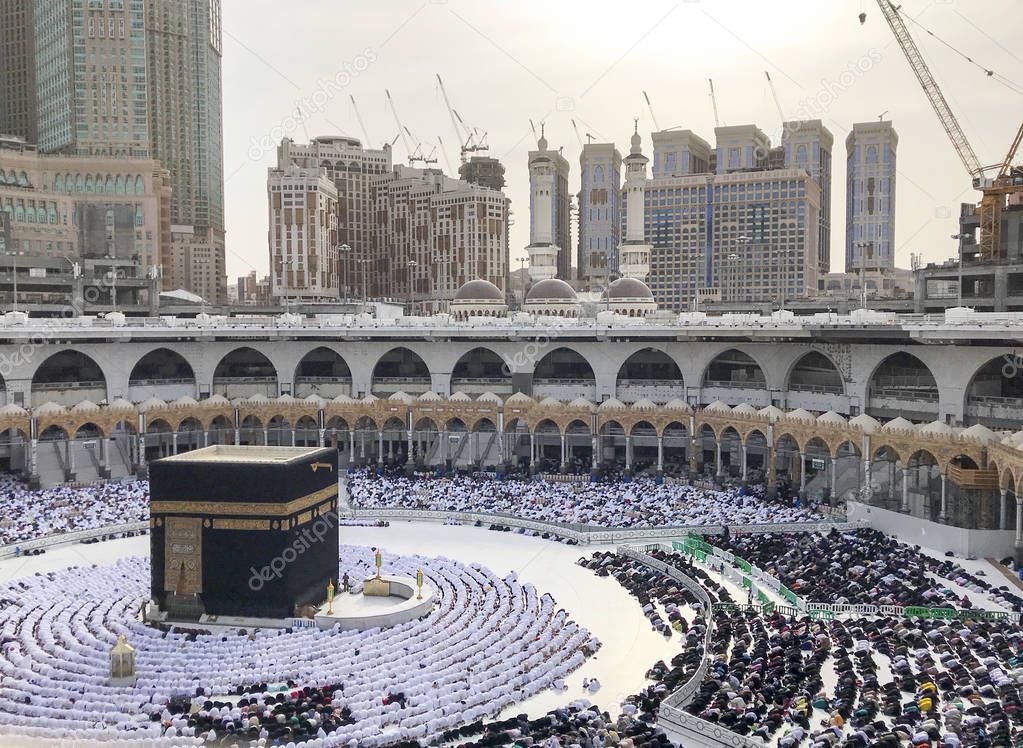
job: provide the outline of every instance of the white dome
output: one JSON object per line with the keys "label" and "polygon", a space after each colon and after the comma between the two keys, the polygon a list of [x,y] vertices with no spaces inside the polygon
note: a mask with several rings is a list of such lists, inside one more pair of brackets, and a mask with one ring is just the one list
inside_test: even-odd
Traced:
{"label": "white dome", "polygon": [[190,396],[184,395],[172,401],[172,405],[177,406],[191,407],[198,404],[196,400]]}
{"label": "white dome", "polygon": [[611,397],[601,403],[598,407],[598,411],[624,410],[627,406],[622,402],[616,398]]}
{"label": "white dome", "polygon": [[156,408],[161,408],[166,407],[166,402],[158,398],[153,397],[146,400],[139,405],[139,410],[143,412]]}
{"label": "white dome", "polygon": [[956,432],[951,426],[941,421],[936,421],[929,423],[918,427],[918,431],[922,434],[941,436],[951,436]]}
{"label": "white dome", "polygon": [[650,399],[642,398],[631,405],[633,410],[653,410],[657,408],[656,404],[649,400]]}
{"label": "white dome", "polygon": [[803,408],[798,408],[786,413],[786,419],[796,421],[811,421],[815,419],[812,414]]}
{"label": "white dome", "polygon": [[668,410],[676,410],[680,411],[691,412],[692,409],[690,405],[684,401],[678,398],[674,398],[665,403],[664,408]]}
{"label": "white dome", "polygon": [[882,430],[888,432],[910,430],[915,430],[915,424],[900,416],[890,420],[882,426]]}
{"label": "white dome", "polygon": [[536,402],[532,397],[522,392],[517,392],[509,396],[505,402],[505,405],[524,405]]}
{"label": "white dome", "polygon": [[215,394],[203,401],[202,405],[228,405],[231,403],[227,398],[220,394]]}
{"label": "white dome", "polygon": [[116,398],[109,404],[108,408],[111,410],[134,411],[135,407],[132,403],[123,398]]}
{"label": "white dome", "polygon": [[817,422],[844,426],[848,423],[843,416],[832,410],[826,411],[828,412],[823,413],[816,418]]}
{"label": "white dome", "polygon": [[22,415],[26,415],[27,411],[23,408],[12,403],[0,407],[0,416]]}
{"label": "white dome", "polygon": [[451,402],[471,402],[472,400],[470,396],[463,392],[456,392],[449,396],[448,400]]}
{"label": "white dome", "polygon": [[982,424],[975,424],[963,430],[961,435],[971,438],[976,439],[986,444],[996,440],[996,433]]}
{"label": "white dome", "polygon": [[48,401],[37,408],[34,411],[36,415],[50,415],[63,413],[67,412],[64,407],[52,401]]}
{"label": "white dome", "polygon": [[750,415],[756,415],[757,411],[754,407],[747,403],[740,403],[732,408],[732,412],[734,413]]}
{"label": "white dome", "polygon": [[389,396],[387,400],[394,401],[399,401],[406,405],[410,405],[414,402],[414,398],[410,395],[402,391],[398,391]]}
{"label": "white dome", "polygon": [[344,394],[341,394],[334,397],[331,402],[338,404],[352,404],[358,402],[358,401],[349,396]]}
{"label": "white dome", "polygon": [[476,402],[482,402],[491,403],[499,405],[501,404],[501,400],[499,396],[493,393],[488,391],[483,393],[476,398]]}
{"label": "white dome", "polygon": [[569,404],[570,407],[575,408],[593,410],[594,404],[586,398],[579,397],[572,400]]}
{"label": "white dome", "polygon": [[549,396],[542,399],[539,404],[543,407],[559,407],[563,404],[558,400]]}
{"label": "white dome", "polygon": [[99,406],[95,403],[89,400],[84,400],[77,403],[71,408],[71,412],[90,412],[99,410]]}
{"label": "white dome", "polygon": [[705,411],[712,412],[717,412],[730,413],[732,408],[720,400],[716,400],[704,408]]}
{"label": "white dome", "polygon": [[780,409],[773,405],[770,405],[762,408],[758,411],[759,415],[765,418],[770,423],[776,422],[785,416],[784,412]]}
{"label": "white dome", "polygon": [[270,399],[267,396],[259,393],[253,395],[246,399],[242,401],[254,404],[266,404],[270,403]]}
{"label": "white dome", "polygon": [[443,400],[442,399],[439,394],[432,391],[428,391],[421,394],[418,398],[419,401],[428,401],[430,402]]}
{"label": "white dome", "polygon": [[861,414],[850,419],[849,424],[860,428],[865,433],[873,433],[877,431],[881,428],[880,422],[866,414]]}

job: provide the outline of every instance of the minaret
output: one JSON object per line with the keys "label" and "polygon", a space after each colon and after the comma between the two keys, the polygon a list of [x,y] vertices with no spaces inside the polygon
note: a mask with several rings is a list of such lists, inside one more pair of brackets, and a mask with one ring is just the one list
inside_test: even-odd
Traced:
{"label": "minaret", "polygon": [[541,123],[541,135],[537,144],[537,150],[529,153],[530,193],[530,243],[526,248],[529,258],[529,275],[531,283],[556,277],[558,256],[561,250],[555,242],[555,213],[554,204],[556,188],[556,173],[552,157],[552,152],[548,151],[548,143]]}
{"label": "minaret", "polygon": [[649,273],[651,248],[644,240],[644,192],[646,180],[646,167],[649,160],[641,153],[641,138],[638,132],[638,120],[635,120],[635,129],[631,141],[630,154],[623,159],[625,166],[625,185],[627,218],[625,238],[619,248],[619,274],[626,278],[633,278],[643,281]]}

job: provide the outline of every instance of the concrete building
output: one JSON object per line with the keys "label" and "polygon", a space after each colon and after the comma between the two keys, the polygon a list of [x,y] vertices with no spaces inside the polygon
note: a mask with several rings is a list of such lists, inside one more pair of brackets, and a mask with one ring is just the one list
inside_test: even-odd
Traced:
{"label": "concrete building", "polygon": [[506,288],[509,202],[503,192],[449,177],[436,170],[391,165],[391,148],[367,149],[356,139],[342,136],[316,137],[311,144],[301,145],[285,138],[278,149],[278,171],[293,165],[308,170],[323,170],[337,191],[337,239],[340,267],[339,290],[343,298],[385,298],[405,302],[416,314],[441,310],[464,282],[478,277],[489,281],[502,290]]}
{"label": "concrete building", "polygon": [[675,310],[696,308],[701,299],[780,303],[785,300],[813,295],[818,287],[819,189],[803,169],[776,170],[697,175],[652,179],[646,182],[644,235],[651,248],[650,271],[647,281],[659,306]]}
{"label": "concrete building", "polygon": [[170,211],[171,191],[168,172],[155,160],[39,153],[34,146],[17,139],[0,139],[0,215],[5,216],[5,251],[20,254],[28,265],[37,257],[83,259],[110,257],[138,262],[144,275],[162,264],[165,249],[170,243]]}
{"label": "concrete building", "polygon": [[894,246],[896,182],[896,152],[899,139],[890,121],[855,123],[846,140],[847,160],[846,243],[846,270],[851,272],[894,269]]}
{"label": "concrete building", "polygon": [[[530,244],[527,251],[530,255],[531,280],[535,281],[548,277],[571,279],[572,273],[570,230],[571,197],[568,187],[569,165],[560,150],[554,151],[550,150],[542,127],[536,150],[528,152],[528,161],[530,176]],[[541,275],[534,275],[533,267]]]}
{"label": "concrete building", "polygon": [[823,275],[831,272],[831,206],[832,158],[833,136],[820,120],[799,120],[784,122],[782,139],[783,159],[782,168],[794,168],[806,170],[820,190],[820,199],[818,247],[819,273]]}
{"label": "concrete building", "polygon": [[982,311],[1003,312],[1023,310],[1023,204],[1010,202],[1003,211],[1002,218],[1000,254],[1003,260],[989,261],[980,259],[977,241],[980,221],[976,204],[966,202],[961,205],[958,255],[943,263],[932,263],[916,270],[915,304],[917,312],[935,312],[951,306],[968,306]]}
{"label": "concrete building", "polygon": [[[226,301],[221,94],[221,47],[220,0],[124,0],[86,3],[79,0],[4,0],[0,14],[17,26],[3,26],[0,36],[1,101],[12,91],[11,112],[30,112],[30,123],[12,126],[36,137],[40,152],[91,157],[159,160],[169,172],[173,198],[166,226],[174,225],[173,240],[161,247],[164,289],[183,288],[215,303]],[[33,97],[21,93],[21,81],[34,80]]]}
{"label": "concrete building", "polygon": [[502,191],[506,185],[505,168],[498,159],[488,156],[474,156],[460,165],[458,172],[460,179],[471,184],[477,184],[495,190]]}
{"label": "concrete building", "polygon": [[18,137],[33,143],[37,142],[34,40],[34,22],[35,0],[0,0],[0,134]]}
{"label": "concrete building", "polygon": [[146,69],[145,0],[130,0],[114,3],[73,0],[35,0],[34,41],[38,146],[41,151],[93,156],[148,158],[151,154],[149,103]]}
{"label": "concrete building", "polygon": [[390,174],[375,179],[373,188],[380,224],[371,267],[377,268],[369,288],[370,296],[406,301],[414,313],[425,314],[443,310],[463,284],[476,278],[488,281],[505,293],[508,262],[508,201],[503,192],[448,177],[437,170],[395,166]]}
{"label": "concrete building", "polygon": [[613,143],[586,143],[580,155],[580,180],[576,267],[579,280],[590,289],[604,289],[618,276],[619,248],[621,237],[621,177],[622,157]]}
{"label": "concrete building", "polygon": [[715,128],[715,169],[717,174],[725,174],[738,171],[762,170],[767,168],[771,141],[755,124],[720,126]]}
{"label": "concrete building", "polygon": [[145,0],[145,57],[150,145],[151,154],[170,171],[172,187],[171,221],[180,228],[165,260],[164,289],[183,288],[216,303],[226,300],[226,287],[221,74],[222,40],[220,0]]}
{"label": "concrete building", "polygon": [[386,145],[380,149],[367,148],[357,139],[344,136],[323,136],[314,138],[309,144],[299,144],[285,138],[278,147],[277,167],[281,168],[291,163],[307,169],[323,167],[337,190],[338,206],[338,243],[342,248],[340,285],[343,298],[364,295],[382,287],[381,276],[395,268],[386,262],[380,264],[376,250],[378,225],[373,185],[376,179],[391,172],[392,158],[390,146]]}
{"label": "concrete building", "polygon": [[289,164],[284,169],[268,169],[269,241],[272,296],[276,299],[337,299],[339,295],[339,253],[337,239],[337,190],[323,168],[305,168]]}
{"label": "concrete building", "polygon": [[712,165],[715,155],[709,144],[705,140],[689,130],[669,130],[652,133],[653,157],[651,166],[652,178],[657,179],[708,173],[713,171]]}

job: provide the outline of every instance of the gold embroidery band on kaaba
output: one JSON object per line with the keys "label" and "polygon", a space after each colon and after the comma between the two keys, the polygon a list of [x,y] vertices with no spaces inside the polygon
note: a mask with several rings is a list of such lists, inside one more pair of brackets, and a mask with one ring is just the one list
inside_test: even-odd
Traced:
{"label": "gold embroidery band on kaaba", "polygon": [[173,513],[276,517],[286,517],[311,507],[327,499],[332,499],[337,496],[338,490],[336,484],[283,504],[277,503],[211,502],[179,501],[153,501],[150,508],[151,514],[160,514]]}
{"label": "gold embroidery band on kaaba", "polygon": [[212,523],[213,529],[244,530],[270,531],[271,527],[271,522],[267,519],[248,519],[214,518]]}

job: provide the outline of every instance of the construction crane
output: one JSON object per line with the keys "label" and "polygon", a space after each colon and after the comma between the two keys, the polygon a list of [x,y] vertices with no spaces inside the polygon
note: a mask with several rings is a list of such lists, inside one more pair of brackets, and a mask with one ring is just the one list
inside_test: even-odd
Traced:
{"label": "construction crane", "polygon": [[781,121],[784,127],[785,118],[777,93],[768,71],[764,71],[765,75],[767,81],[775,104]]}
{"label": "construction crane", "polygon": [[[889,0],[877,0],[879,8],[960,159],[973,181],[974,187],[983,193],[979,208],[981,236],[979,246],[981,258],[996,259],[1001,256],[1001,220],[1007,196],[1014,194],[1023,196],[1023,177],[1013,170],[1012,164],[1023,137],[1023,123],[1002,162],[989,166],[983,167],[908,30],[897,6]],[[994,178],[987,177],[985,173],[993,169],[997,170]],[[861,25],[865,20],[865,14],[860,13]],[[989,77],[992,71],[986,71]]]}
{"label": "construction crane", "polygon": [[715,124],[715,128],[721,125],[719,118],[718,110],[714,88],[712,79],[708,79],[709,83],[710,98],[712,104]]}
{"label": "construction crane", "polygon": [[649,98],[645,89],[642,93],[646,102],[650,115],[656,131],[660,131],[660,128]]}
{"label": "construction crane", "polygon": [[[408,158],[409,166],[413,166],[417,162],[421,162],[425,165],[438,162],[434,156],[431,160],[432,153],[429,155],[424,155],[422,151],[422,144],[412,136],[411,131],[401,122],[389,90],[385,89],[385,92],[388,103],[399,129],[399,135],[402,139]],[[413,149],[410,139],[416,141],[416,145]]]}
{"label": "construction crane", "polygon": [[389,92],[386,88],[385,90],[386,97],[393,116],[398,127],[399,133],[409,159],[410,165],[413,163],[413,153],[411,144],[407,135],[408,130],[404,126],[401,121],[396,110],[393,100]]}
{"label": "construction crane", "polygon": [[370,147],[370,140],[369,135],[360,113],[353,95],[350,94],[349,98],[353,108],[354,113],[365,140],[366,147]]}
{"label": "construction crane", "polygon": [[[485,142],[486,132],[481,139],[476,132],[467,127],[462,119],[451,105],[447,93],[440,75],[436,73],[436,76],[445,105],[448,111],[452,126],[456,135],[456,140],[460,145],[460,162],[464,164],[467,160],[466,154],[471,152],[486,151],[488,147]],[[463,136],[459,129],[459,124],[465,130],[465,139],[463,143]]]}

